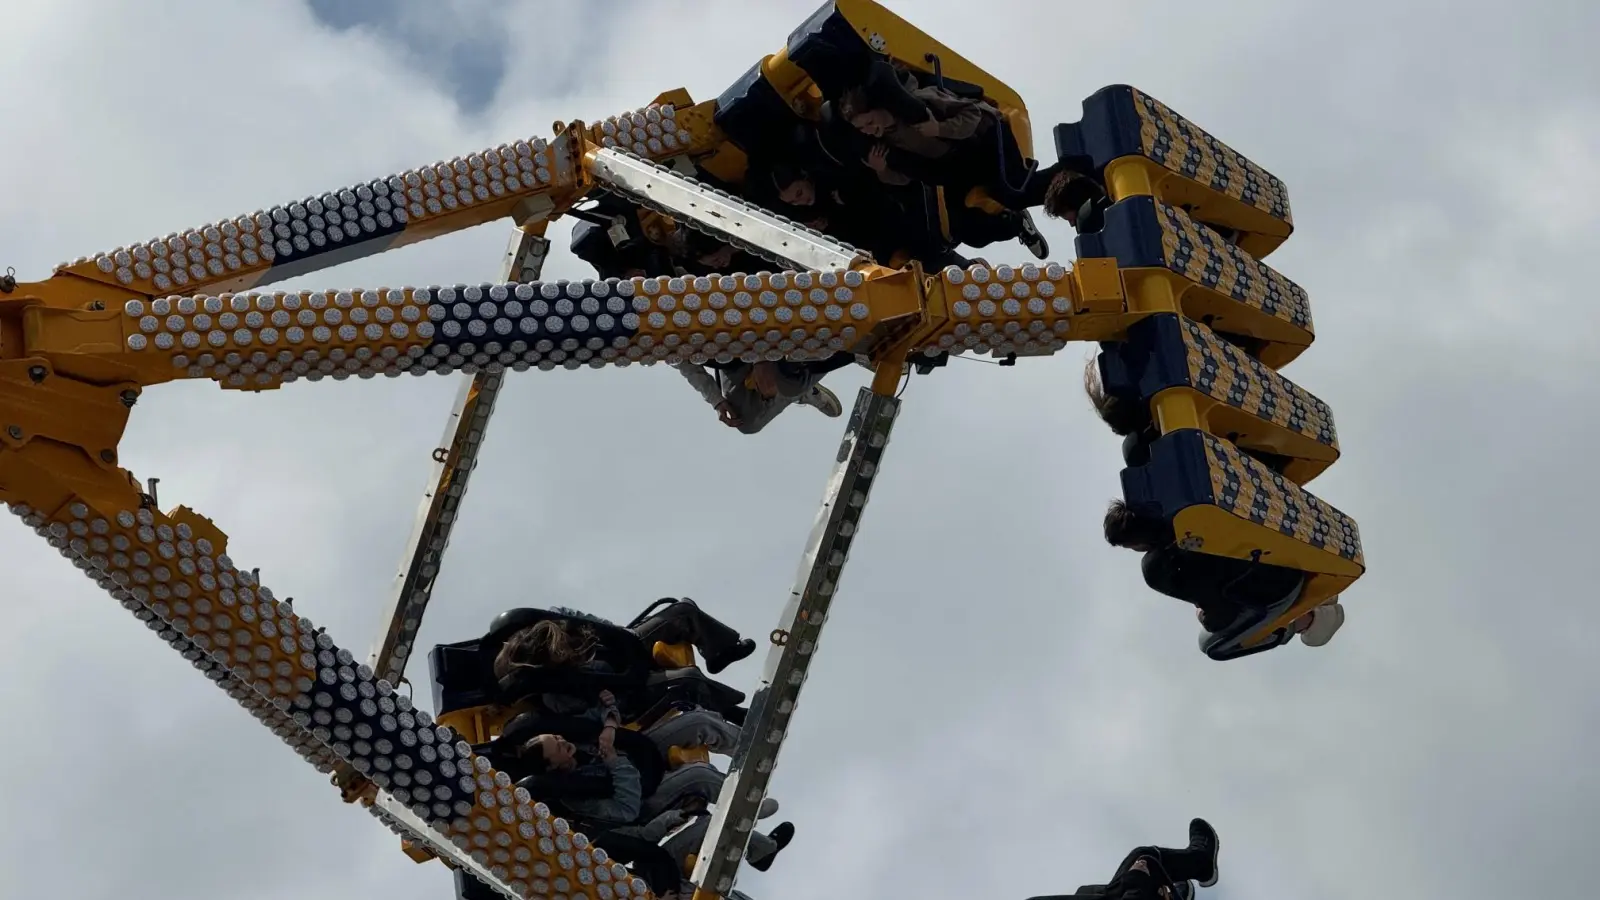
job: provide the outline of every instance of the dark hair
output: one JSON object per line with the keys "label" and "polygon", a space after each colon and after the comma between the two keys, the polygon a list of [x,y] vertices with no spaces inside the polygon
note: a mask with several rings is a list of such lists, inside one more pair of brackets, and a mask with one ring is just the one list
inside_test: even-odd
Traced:
{"label": "dark hair", "polygon": [[1214,333],[1224,341],[1236,347],[1251,357],[1259,357],[1268,345],[1267,341],[1247,335],[1218,331]]}
{"label": "dark hair", "polygon": [[1104,517],[1103,526],[1105,540],[1113,546],[1127,548],[1149,547],[1158,548],[1173,544],[1176,539],[1172,526],[1160,518],[1139,514],[1121,500],[1113,500]]}
{"label": "dark hair", "polygon": [[1046,214],[1053,218],[1066,218],[1069,214],[1076,215],[1086,201],[1104,196],[1103,188],[1091,178],[1070,170],[1062,170],[1054,175],[1045,193],[1043,208]]}
{"label": "dark hair", "polygon": [[815,181],[807,171],[798,166],[782,162],[773,164],[770,168],[770,177],[774,186],[781,190],[786,188],[799,181],[806,181],[815,184]]}
{"label": "dark hair", "polygon": [[539,775],[547,773],[550,767],[543,745],[539,740],[547,734],[538,734],[528,739],[517,750],[516,755],[520,764],[520,768],[529,775]]}
{"label": "dark hair", "polygon": [[1107,393],[1100,375],[1097,357],[1091,357],[1086,364],[1083,377],[1084,390],[1099,417],[1110,427],[1115,435],[1124,436],[1138,432],[1150,424],[1152,417],[1147,406],[1143,403],[1133,402]]}
{"label": "dark hair", "polygon": [[849,88],[842,93],[837,102],[836,108],[840,116],[847,121],[867,112],[881,108],[881,105],[874,101],[865,87],[858,86]]}

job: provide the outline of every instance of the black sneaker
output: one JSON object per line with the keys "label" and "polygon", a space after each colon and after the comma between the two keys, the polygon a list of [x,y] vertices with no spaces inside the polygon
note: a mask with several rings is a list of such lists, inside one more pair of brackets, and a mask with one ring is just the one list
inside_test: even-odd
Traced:
{"label": "black sneaker", "polygon": [[1193,881],[1183,881],[1173,884],[1171,890],[1171,896],[1172,900],[1193,900],[1195,893],[1195,887]]}
{"label": "black sneaker", "polygon": [[1220,839],[1213,827],[1203,819],[1196,818],[1191,821],[1189,828],[1190,843],[1188,849],[1204,853],[1209,859],[1205,877],[1197,879],[1200,887],[1210,888],[1218,884],[1219,868]]}
{"label": "black sneaker", "polygon": [[1019,240],[1036,258],[1042,260],[1049,256],[1049,247],[1048,243],[1038,230],[1029,212],[1024,210],[1020,214],[1021,233]]}
{"label": "black sneaker", "polygon": [[729,666],[750,657],[757,649],[754,640],[745,638],[726,651],[706,660],[706,669],[708,673],[714,675],[718,674]]}
{"label": "black sneaker", "polygon": [[775,842],[775,849],[770,853],[759,858],[747,858],[749,865],[757,871],[765,872],[769,870],[776,857],[793,839],[795,832],[795,826],[790,822],[784,822],[772,829],[767,835]]}

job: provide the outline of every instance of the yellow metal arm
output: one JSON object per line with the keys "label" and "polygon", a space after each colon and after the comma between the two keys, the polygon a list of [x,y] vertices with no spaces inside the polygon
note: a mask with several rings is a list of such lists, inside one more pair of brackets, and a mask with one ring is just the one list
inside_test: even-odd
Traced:
{"label": "yellow metal arm", "polygon": [[127,471],[104,469],[30,448],[29,452],[0,454],[8,486],[27,477],[29,501],[10,504],[13,512],[259,718],[325,772],[341,761],[360,771],[515,892],[578,893],[581,885],[608,884],[614,896],[648,898],[644,882],[595,854],[584,839],[474,753],[449,729],[436,725],[324,633],[227,556],[227,537],[206,518],[182,507],[166,514],[154,508]]}

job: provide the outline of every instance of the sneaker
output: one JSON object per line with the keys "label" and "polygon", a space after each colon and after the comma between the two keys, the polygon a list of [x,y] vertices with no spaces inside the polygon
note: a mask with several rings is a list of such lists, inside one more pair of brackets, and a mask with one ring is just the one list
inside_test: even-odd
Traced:
{"label": "sneaker", "polygon": [[759,807],[757,818],[762,819],[771,818],[779,809],[779,803],[775,798],[769,797],[764,797]]}
{"label": "sneaker", "polygon": [[1049,247],[1048,243],[1038,230],[1028,211],[1021,211],[1020,217],[1022,232],[1018,239],[1036,258],[1042,260],[1047,258],[1049,254]]}
{"label": "sneaker", "polygon": [[1181,881],[1172,885],[1170,896],[1174,900],[1193,900],[1195,893],[1195,887],[1193,881]]}
{"label": "sneaker", "polygon": [[718,674],[729,666],[747,658],[755,652],[756,646],[754,640],[746,638],[740,641],[731,648],[715,657],[706,660],[706,670],[708,674],[714,675]]}
{"label": "sneaker", "polygon": [[803,405],[813,407],[829,418],[836,418],[843,414],[841,401],[832,391],[820,385],[815,385],[795,402]]}
{"label": "sneaker", "polygon": [[746,857],[751,868],[764,873],[769,870],[778,855],[793,839],[795,832],[795,826],[790,822],[783,822],[771,830],[768,835],[774,842],[775,848],[770,854],[757,858]]}
{"label": "sneaker", "polygon": [[1341,604],[1336,600],[1313,609],[1311,613],[1312,618],[1308,627],[1300,633],[1301,640],[1306,646],[1317,647],[1326,645],[1343,624],[1345,619],[1345,611]]}
{"label": "sneaker", "polygon": [[1218,861],[1220,850],[1220,840],[1214,828],[1203,819],[1197,818],[1191,821],[1189,828],[1190,841],[1188,849],[1201,852],[1210,857],[1206,876],[1197,880],[1200,887],[1210,888],[1217,884],[1219,874]]}

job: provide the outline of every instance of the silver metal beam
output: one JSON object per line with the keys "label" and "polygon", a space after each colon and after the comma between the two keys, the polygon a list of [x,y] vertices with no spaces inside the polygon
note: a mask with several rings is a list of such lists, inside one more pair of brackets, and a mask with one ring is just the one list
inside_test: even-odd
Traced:
{"label": "silver metal beam", "polygon": [[427,847],[434,854],[452,865],[469,873],[502,896],[514,900],[523,900],[523,896],[457,847],[445,836],[432,828],[390,794],[379,791],[368,811],[392,832],[403,838],[408,838]]}
{"label": "silver metal beam", "polygon": [[605,187],[634,201],[688,223],[739,248],[762,256],[790,268],[806,270],[841,270],[872,262],[867,253],[800,224],[751,204],[659,164],[614,149],[604,148],[591,152],[590,171]]}
{"label": "silver metal beam", "polygon": [[761,804],[765,797],[804,682],[815,657],[815,652],[901,403],[897,400],[862,389],[853,409],[791,596],[772,635],[761,684],[756,690],[691,879],[703,892],[729,897]]}
{"label": "silver metal beam", "polygon": [[[368,658],[376,677],[399,685],[412,651],[471,472],[474,467],[504,376],[497,365],[495,371],[481,370],[463,382],[440,447],[434,451],[432,475],[392,595],[384,613],[382,630]],[[503,268],[505,281],[530,282],[539,280],[550,244],[547,238],[518,230],[511,235]]]}

